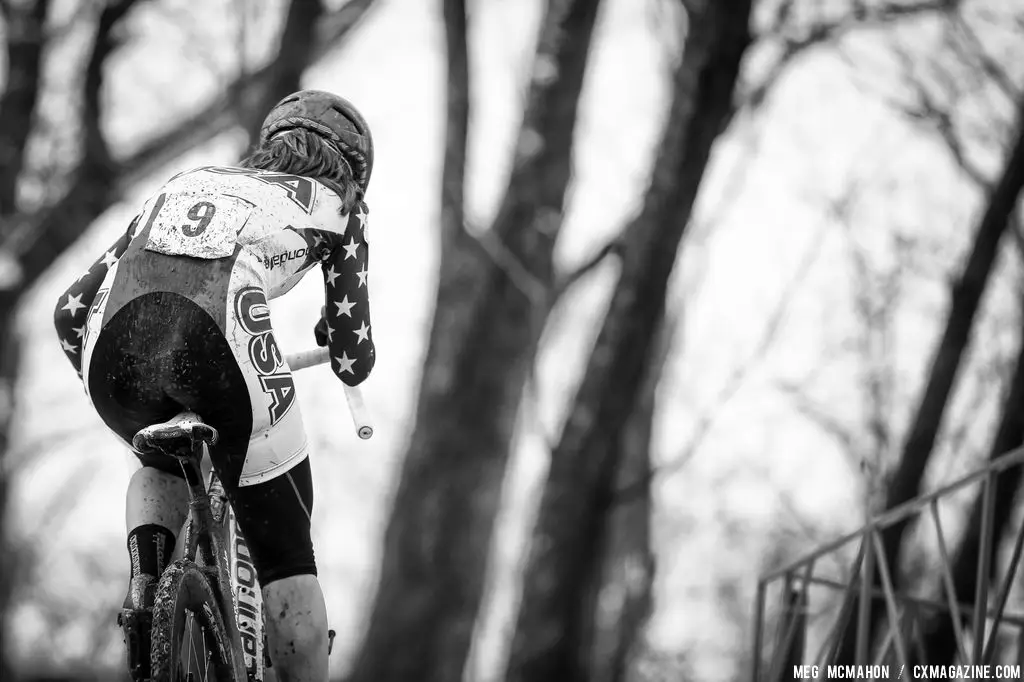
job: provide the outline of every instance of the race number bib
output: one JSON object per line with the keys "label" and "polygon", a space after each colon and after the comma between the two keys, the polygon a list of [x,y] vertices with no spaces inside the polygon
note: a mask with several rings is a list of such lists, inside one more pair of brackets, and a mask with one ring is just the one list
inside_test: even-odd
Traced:
{"label": "race number bib", "polygon": [[250,205],[232,196],[183,193],[167,195],[163,202],[154,207],[157,213],[152,220],[152,225],[145,249],[168,255],[181,255],[207,259],[216,259],[231,256],[235,249],[238,235],[245,226],[252,210]]}

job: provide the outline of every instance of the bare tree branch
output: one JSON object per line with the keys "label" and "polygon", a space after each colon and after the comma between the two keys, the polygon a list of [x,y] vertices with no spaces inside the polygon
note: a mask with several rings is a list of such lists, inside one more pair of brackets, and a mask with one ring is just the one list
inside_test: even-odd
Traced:
{"label": "bare tree branch", "polygon": [[[847,188],[840,196],[829,201],[827,211],[832,221],[841,227],[852,265],[853,280],[851,288],[854,309],[861,324],[854,343],[860,356],[859,374],[863,377],[861,397],[865,412],[864,425],[869,443],[846,442],[847,455],[856,459],[862,471],[868,473],[867,491],[872,496],[878,488],[877,481],[892,441],[892,361],[890,344],[892,311],[899,301],[901,271],[897,265],[881,272],[872,266],[867,250],[857,238],[852,217],[859,194],[859,179],[846,183]],[[902,254],[897,237],[897,259]]]}
{"label": "bare tree branch", "polygon": [[[302,75],[314,58],[314,49],[317,25],[323,14],[323,0],[292,0],[281,34],[277,56],[270,64],[267,79],[261,88],[239,88],[239,98],[247,104],[239,119],[239,124],[247,133],[250,145],[258,139],[259,130],[265,113],[285,95],[299,89]],[[338,12],[348,11],[353,20],[346,24],[347,30],[351,30],[357,19],[363,16],[371,4],[363,0],[361,7],[351,8],[352,1]],[[245,81],[244,69],[239,79]]]}
{"label": "bare tree branch", "polygon": [[950,104],[946,106],[940,105],[921,80],[913,75],[915,60],[904,50],[894,46],[894,52],[901,64],[904,86],[914,97],[914,103],[901,108],[901,113],[909,119],[931,126],[938,134],[955,161],[969,179],[982,188],[990,187],[991,182],[981,170],[968,160],[963,144],[958,135],[954,121],[952,103],[955,99],[956,82],[951,75],[945,73],[937,63],[932,65],[939,79],[945,84]]}
{"label": "bare tree branch", "polygon": [[874,6],[859,2],[854,4],[854,11],[846,14],[838,20],[813,22],[806,25],[800,25],[793,21],[795,0],[784,0],[778,7],[772,24],[758,38],[762,40],[774,40],[780,43],[778,55],[761,81],[746,92],[743,106],[757,109],[764,101],[767,95],[794,60],[810,49],[837,41],[856,30],[889,25],[934,13],[951,13],[959,7],[961,0],[918,0],[910,2],[883,2]]}
{"label": "bare tree branch", "polygon": [[116,169],[102,127],[102,113],[101,108],[105,61],[117,47],[113,31],[138,0],[118,0],[105,6],[99,17],[93,46],[86,63],[82,87],[81,127],[84,139],[82,158],[71,174],[70,186],[62,198],[46,209],[41,221],[33,226],[35,230],[29,234],[21,232],[26,237],[14,253],[19,257],[24,279],[22,286],[26,286],[40,276],[64,249],[81,235],[83,228],[112,203],[114,194],[112,190]]}
{"label": "bare tree branch", "polygon": [[[238,79],[228,91],[198,114],[145,144],[142,149],[125,159],[111,161],[104,142],[96,137],[98,125],[93,133],[94,157],[87,156],[64,195],[35,215],[22,218],[0,246],[0,251],[5,251],[20,259],[25,279],[20,286],[26,286],[47,268],[64,249],[81,234],[84,225],[88,225],[142,176],[174,158],[193,146],[206,141],[236,124],[233,89],[242,87],[265,110],[280,96],[281,89],[294,89],[303,70],[287,63],[300,50],[308,49],[308,60],[302,62],[304,66],[328,52],[335,41],[346,34],[373,4],[373,0],[353,0],[320,23],[321,40],[311,45],[305,21],[315,21],[320,3],[307,0],[293,0],[294,11],[290,11],[281,40],[281,52],[271,63],[246,77]],[[97,72],[93,78],[102,78]]]}
{"label": "bare tree branch", "polygon": [[959,49],[958,54],[964,62],[974,61],[985,75],[998,86],[1002,93],[1008,98],[1015,101],[1021,97],[1021,90],[1013,81],[1005,69],[998,61],[991,57],[976,32],[962,16],[954,14],[950,16],[951,25],[958,36],[967,44],[964,49]]}
{"label": "bare tree branch", "polygon": [[693,432],[684,449],[670,460],[652,469],[648,477],[629,484],[615,493],[615,502],[628,502],[643,491],[655,477],[666,477],[678,472],[695,456],[714,427],[725,408],[746,384],[748,378],[763,362],[776,343],[786,316],[797,294],[821,252],[825,234],[823,230],[816,237],[801,259],[793,276],[785,287],[766,324],[753,352],[746,360],[735,367],[709,406],[705,408],[697,418]]}
{"label": "bare tree branch", "polygon": [[[887,483],[885,505],[889,510],[919,495],[924,475],[949,403],[949,399],[961,366],[981,300],[990,280],[1002,237],[1006,231],[1024,185],[1024,99],[1016,105],[1016,131],[1009,143],[999,178],[988,195],[988,201],[976,228],[969,255],[959,278],[952,287],[948,315],[928,368],[928,377],[914,413],[903,445],[900,462]],[[884,550],[893,566],[899,565],[906,523],[898,523],[883,531]],[[851,623],[835,662],[845,664],[855,660],[855,638]],[[884,608],[871,604],[871,632],[885,616]]]}
{"label": "bare tree branch", "polygon": [[[952,59],[943,60],[942,54],[919,55],[904,47],[894,38],[890,40],[890,48],[900,67],[901,97],[880,93],[869,83],[861,82],[883,102],[900,114],[935,131],[961,171],[981,189],[991,189],[992,181],[968,156],[965,140],[966,134],[957,123],[959,104],[966,96],[987,97],[991,94],[989,83],[1012,102],[1020,99],[1021,91],[1005,68],[992,57],[966,18],[955,10],[944,14],[944,43]],[[840,52],[856,75],[857,64]],[[954,69],[968,69],[968,73],[954,75]],[[909,93],[911,102],[902,99],[902,93]],[[930,80],[919,72],[926,67]],[[990,123],[984,126],[986,130],[995,127]]]}
{"label": "bare tree branch", "polygon": [[117,0],[106,5],[100,14],[92,51],[88,58],[83,85],[82,129],[84,136],[84,165],[94,168],[100,166],[109,167],[112,162],[109,146],[102,128],[102,117],[101,102],[103,97],[104,71],[107,59],[117,46],[117,40],[114,35],[114,29],[139,0]]}
{"label": "bare tree branch", "polygon": [[[197,145],[207,141],[237,124],[233,106],[238,89],[245,92],[266,90],[278,73],[275,63],[281,59],[276,55],[268,64],[237,79],[227,87],[225,93],[193,115],[186,118],[170,129],[155,135],[126,157],[118,160],[120,182],[125,188],[142,176],[147,175]],[[351,0],[339,10],[323,18],[317,25],[314,41],[310,49],[310,63],[314,63],[332,52],[340,43],[368,14],[377,0]],[[290,37],[282,35],[282,47],[291,42]],[[309,0],[296,0],[303,3]]]}
{"label": "bare tree branch", "polygon": [[791,400],[796,410],[836,440],[845,451],[857,455],[863,469],[869,460],[858,455],[859,450],[858,441],[855,431],[841,422],[826,408],[805,393],[799,385],[788,383],[781,383],[776,386],[781,393]]}
{"label": "bare tree branch", "polygon": [[[181,51],[181,59],[193,64],[210,73],[217,82],[228,79],[230,75],[221,57],[222,51],[218,41],[211,41],[203,34],[202,27],[197,26],[197,19],[193,10],[187,5],[168,2],[159,2],[154,8],[159,17],[161,28],[169,34],[178,31],[182,34],[180,40],[187,45],[189,49]],[[238,15],[244,11],[238,7]],[[239,21],[244,20],[239,15]]]}
{"label": "bare tree branch", "polygon": [[[556,276],[550,290],[546,290],[535,278],[518,274],[517,282],[529,277],[531,289],[525,292],[539,304],[554,307],[570,289],[584,277],[602,264],[611,256],[620,257],[629,230],[628,226],[623,232],[610,240],[582,263],[567,273]],[[547,448],[550,453],[556,445],[555,435],[546,432],[542,415],[539,409],[540,397],[537,362],[531,364],[529,377],[524,388],[524,398]]]}
{"label": "bare tree branch", "polygon": [[464,221],[465,233],[474,239],[491,260],[508,278],[518,291],[538,309],[543,309],[549,298],[548,287],[531,270],[523,260],[514,253],[493,230],[473,226],[469,221]]}
{"label": "bare tree branch", "polygon": [[552,297],[552,304],[557,301],[573,286],[581,279],[602,264],[611,256],[620,257],[626,236],[623,232],[611,239],[582,263],[569,272],[557,277],[553,286]]}
{"label": "bare tree branch", "polygon": [[[437,300],[457,300],[465,292],[476,286],[484,263],[480,246],[467,222],[465,206],[465,179],[469,129],[470,105],[470,70],[467,33],[468,24],[463,0],[444,0],[443,9],[447,61],[446,134],[440,191],[441,209],[439,243],[441,265],[438,273]],[[457,306],[437,305],[429,340],[434,352],[445,358],[452,358],[458,355],[456,348],[457,338],[447,334],[448,330],[463,322],[464,312]],[[423,384],[447,384],[451,379],[451,365],[442,362],[424,367]]]}
{"label": "bare tree branch", "polygon": [[441,183],[442,233],[442,249],[453,244],[465,226],[465,182],[470,110],[470,81],[465,0],[444,0],[443,9],[447,50],[446,133]]}

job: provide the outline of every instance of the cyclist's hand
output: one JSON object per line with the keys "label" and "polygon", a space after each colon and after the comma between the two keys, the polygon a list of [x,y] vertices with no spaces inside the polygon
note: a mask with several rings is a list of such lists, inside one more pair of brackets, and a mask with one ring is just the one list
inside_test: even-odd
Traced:
{"label": "cyclist's hand", "polygon": [[314,334],[317,345],[321,347],[327,346],[328,340],[328,332],[326,316],[326,307],[322,305],[320,320],[314,325]]}

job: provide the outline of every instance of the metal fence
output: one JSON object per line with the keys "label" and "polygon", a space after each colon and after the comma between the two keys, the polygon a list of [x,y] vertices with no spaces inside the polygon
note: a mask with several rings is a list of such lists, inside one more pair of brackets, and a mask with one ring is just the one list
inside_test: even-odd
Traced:
{"label": "metal fence", "polygon": [[[941,613],[950,619],[956,638],[956,663],[963,665],[992,664],[997,642],[1011,630],[1019,664],[1024,650],[1024,613],[1007,612],[1007,604],[1024,548],[1024,523],[1008,524],[1005,532],[997,538],[994,532],[996,485],[1000,476],[1020,476],[1024,453],[1024,447],[990,461],[986,466],[946,486],[876,516],[858,530],[825,545],[790,564],[761,576],[757,588],[753,661],[753,682],[770,682],[794,678],[794,666],[817,666],[819,679],[825,677],[827,666],[833,662],[847,632],[853,634],[856,665],[908,665],[912,655],[917,663],[927,664],[922,643],[921,616]],[[940,516],[939,503],[973,486],[981,486],[980,543],[975,578],[976,591],[966,599],[956,593],[950,544]],[[937,572],[937,594],[930,596],[912,595],[894,587],[893,573],[899,568],[892,565],[883,541],[885,532],[901,523],[908,526],[916,520],[919,532],[931,529],[935,539],[935,558],[929,569]],[[990,580],[993,543],[1011,535],[1016,536],[1008,564],[994,584]],[[845,579],[837,579],[821,570],[822,562],[851,552],[856,545],[856,556]],[[839,607],[829,609],[828,618],[810,618],[810,609],[834,603],[839,596]],[[872,618],[871,610],[878,607],[884,604],[885,618]],[[774,604],[775,618],[768,622]]]}

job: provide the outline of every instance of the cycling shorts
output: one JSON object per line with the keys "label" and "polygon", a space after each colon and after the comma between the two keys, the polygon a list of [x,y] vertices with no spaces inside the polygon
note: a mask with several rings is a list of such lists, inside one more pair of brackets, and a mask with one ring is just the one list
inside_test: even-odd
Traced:
{"label": "cycling shorts", "polygon": [[[107,426],[128,445],[139,428],[167,420],[187,408],[219,430],[219,442],[210,448],[211,461],[226,488],[263,585],[289,575],[316,572],[310,535],[312,493],[307,440],[291,373],[275,341],[265,294],[251,279],[239,248],[232,258],[210,260],[160,254],[143,249],[137,239],[108,273],[86,321],[82,374],[90,400]],[[136,454],[143,464],[180,476],[179,462],[165,456]]]}

